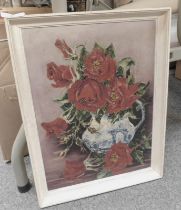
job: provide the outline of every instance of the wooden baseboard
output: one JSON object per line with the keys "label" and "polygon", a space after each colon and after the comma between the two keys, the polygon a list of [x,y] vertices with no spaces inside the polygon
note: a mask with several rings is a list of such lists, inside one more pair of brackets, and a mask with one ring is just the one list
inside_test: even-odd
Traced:
{"label": "wooden baseboard", "polygon": [[27,14],[36,14],[47,13],[51,13],[52,11],[53,10],[49,7],[40,7],[42,8],[34,7],[0,7],[0,12],[7,12],[13,14],[17,13],[24,12]]}
{"label": "wooden baseboard", "polygon": [[175,76],[176,78],[181,80],[181,60],[176,62],[176,67]]}

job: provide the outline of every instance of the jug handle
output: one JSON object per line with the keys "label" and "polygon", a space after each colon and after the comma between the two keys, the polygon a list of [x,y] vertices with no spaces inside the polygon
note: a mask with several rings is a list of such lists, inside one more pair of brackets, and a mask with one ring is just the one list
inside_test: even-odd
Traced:
{"label": "jug handle", "polygon": [[136,100],[136,102],[139,106],[141,110],[142,116],[141,120],[140,121],[135,127],[135,131],[137,131],[144,121],[145,119],[145,108],[143,104],[140,100]]}

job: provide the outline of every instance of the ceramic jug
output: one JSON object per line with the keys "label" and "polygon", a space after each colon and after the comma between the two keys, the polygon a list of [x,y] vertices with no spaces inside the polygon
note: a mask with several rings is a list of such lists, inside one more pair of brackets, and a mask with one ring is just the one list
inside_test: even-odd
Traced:
{"label": "ceramic jug", "polygon": [[[137,125],[136,126],[132,124],[126,114],[122,117],[122,119],[114,123],[115,124],[111,123],[107,116],[105,116],[102,118],[100,123],[96,122],[95,118],[93,116],[93,119],[91,123],[90,128],[86,130],[83,134],[82,139],[83,143],[91,152],[100,153],[105,153],[112,145],[117,143],[120,142],[128,144],[132,141],[134,137],[136,132],[145,120],[145,109],[141,101],[137,100],[136,102],[138,106],[141,111],[141,118]],[[93,129],[96,132],[92,132]]]}

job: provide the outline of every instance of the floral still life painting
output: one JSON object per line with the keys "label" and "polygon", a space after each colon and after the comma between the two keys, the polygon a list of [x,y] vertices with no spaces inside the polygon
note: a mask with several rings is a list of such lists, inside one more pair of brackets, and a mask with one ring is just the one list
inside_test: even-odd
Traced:
{"label": "floral still life painting", "polygon": [[58,89],[65,92],[63,96],[55,98],[54,101],[60,109],[60,115],[48,122],[42,122],[41,125],[45,134],[51,143],[56,145],[58,151],[53,155],[61,161],[64,161],[64,167],[60,174],[60,180],[62,180],[62,186],[66,186],[91,180],[99,179],[136,170],[150,166],[151,160],[151,152],[152,134],[147,122],[147,118],[150,117],[150,107],[152,107],[153,100],[149,93],[150,82],[136,82],[132,69],[137,61],[130,57],[117,58],[114,48],[114,43],[111,43],[107,46],[103,46],[96,41],[90,50],[82,43],[73,48],[69,44],[66,40],[60,39],[55,39],[55,48],[59,49],[60,56],[67,61],[68,65],[58,64],[52,61],[47,64],[47,72],[44,70],[52,90]]}
{"label": "floral still life painting", "polygon": [[[39,203],[41,208],[100,194],[159,179],[163,177],[166,122],[168,89],[171,9],[167,8],[159,8],[158,10],[154,9],[128,11],[128,10],[95,11],[95,12],[27,16],[19,18],[12,18],[6,19],[7,28],[14,73],[24,129],[31,161],[33,176]],[[113,203],[108,202],[112,208]]]}

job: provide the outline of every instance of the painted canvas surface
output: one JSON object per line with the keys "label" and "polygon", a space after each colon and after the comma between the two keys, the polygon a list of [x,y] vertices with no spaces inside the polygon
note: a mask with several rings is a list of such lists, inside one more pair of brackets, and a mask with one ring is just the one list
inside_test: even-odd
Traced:
{"label": "painted canvas surface", "polygon": [[50,190],[116,175],[149,167],[151,162],[153,89],[154,85],[155,29],[155,21],[140,21],[138,22],[92,23],[90,24],[52,27],[27,29],[23,31],[23,38],[28,69],[35,112],[46,176],[48,189]]}

